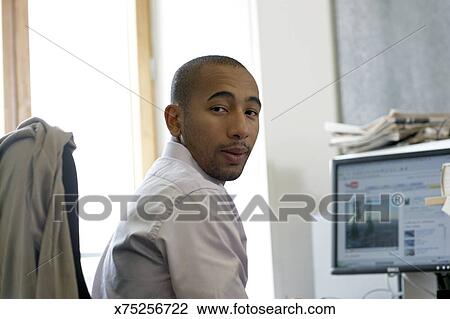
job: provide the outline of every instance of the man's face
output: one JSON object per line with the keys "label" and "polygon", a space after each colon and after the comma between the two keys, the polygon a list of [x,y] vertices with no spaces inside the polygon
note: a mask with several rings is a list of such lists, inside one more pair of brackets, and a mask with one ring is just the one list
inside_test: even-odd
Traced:
{"label": "man's face", "polygon": [[191,95],[190,103],[183,113],[181,127],[182,140],[200,167],[209,175],[221,181],[235,180],[240,176],[258,135],[259,127],[259,114],[261,107],[258,88],[256,82],[246,69],[224,65],[206,65],[201,68],[199,79]]}

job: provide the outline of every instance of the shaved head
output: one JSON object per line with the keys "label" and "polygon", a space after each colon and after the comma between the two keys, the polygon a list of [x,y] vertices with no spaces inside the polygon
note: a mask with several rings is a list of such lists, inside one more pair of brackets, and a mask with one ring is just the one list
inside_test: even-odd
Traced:
{"label": "shaved head", "polygon": [[196,88],[198,84],[199,74],[203,66],[208,65],[223,65],[246,69],[240,62],[232,58],[225,56],[213,55],[209,55],[196,58],[182,65],[176,72],[172,81],[171,90],[171,103],[180,105],[181,107],[185,108],[189,105],[192,93]]}

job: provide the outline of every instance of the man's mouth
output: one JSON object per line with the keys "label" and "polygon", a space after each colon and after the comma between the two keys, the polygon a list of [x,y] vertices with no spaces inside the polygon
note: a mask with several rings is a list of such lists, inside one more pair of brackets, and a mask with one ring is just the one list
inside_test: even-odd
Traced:
{"label": "man's mouth", "polygon": [[249,151],[250,150],[246,147],[236,146],[235,147],[231,147],[224,149],[220,150],[224,155],[224,156],[228,163],[236,165],[242,163],[245,158],[246,158]]}

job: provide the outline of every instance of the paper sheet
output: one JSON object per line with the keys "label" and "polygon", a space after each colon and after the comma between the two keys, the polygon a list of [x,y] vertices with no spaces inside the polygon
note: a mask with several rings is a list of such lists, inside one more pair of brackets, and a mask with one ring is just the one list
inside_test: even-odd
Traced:
{"label": "paper sheet", "polygon": [[443,211],[448,215],[450,215],[450,197],[446,197],[445,203],[444,204],[442,208],[442,212]]}
{"label": "paper sheet", "polygon": [[447,163],[442,165],[441,174],[441,188],[442,196],[446,197],[450,196],[450,163]]}
{"label": "paper sheet", "polygon": [[443,197],[446,197],[445,202],[442,208],[442,209],[446,214],[450,215],[450,163],[448,163],[442,165],[441,174],[441,192]]}

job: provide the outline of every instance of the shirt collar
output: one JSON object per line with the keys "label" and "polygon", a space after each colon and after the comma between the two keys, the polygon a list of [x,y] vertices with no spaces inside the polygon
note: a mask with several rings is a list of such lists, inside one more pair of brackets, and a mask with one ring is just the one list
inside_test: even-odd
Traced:
{"label": "shirt collar", "polygon": [[162,157],[173,158],[181,161],[187,164],[192,167],[202,175],[206,179],[212,182],[217,185],[224,186],[224,182],[212,177],[205,172],[198,164],[192,156],[189,150],[174,137],[171,137],[170,141],[168,141],[163,152]]}

